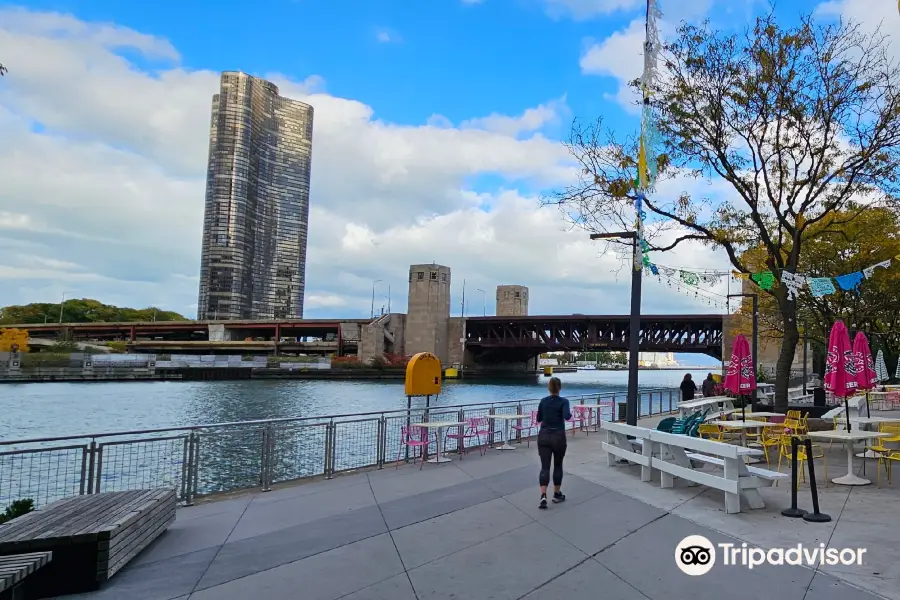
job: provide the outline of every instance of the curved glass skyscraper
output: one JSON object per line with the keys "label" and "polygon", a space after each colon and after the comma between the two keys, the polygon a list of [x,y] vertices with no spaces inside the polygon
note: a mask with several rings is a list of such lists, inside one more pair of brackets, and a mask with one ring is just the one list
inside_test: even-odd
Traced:
{"label": "curved glass skyscraper", "polygon": [[313,108],[307,104],[281,97],[277,86],[267,81],[238,72],[226,72],[221,75],[220,92],[213,96],[197,319],[206,320],[302,318],[304,296],[313,116]]}

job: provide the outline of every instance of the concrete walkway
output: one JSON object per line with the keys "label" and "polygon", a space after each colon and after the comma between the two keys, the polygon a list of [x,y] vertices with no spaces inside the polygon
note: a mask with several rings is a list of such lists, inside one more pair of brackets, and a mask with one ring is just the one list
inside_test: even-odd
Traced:
{"label": "concrete walkway", "polygon": [[[99,592],[75,597],[88,599],[161,600],[301,599],[305,600],[548,599],[639,599],[750,600],[769,596],[781,600],[861,600],[879,597],[848,584],[862,586],[889,598],[900,598],[900,566],[893,558],[900,529],[897,506],[900,489],[839,489],[823,491],[822,508],[835,518],[831,524],[813,524],[781,517],[789,486],[765,491],[767,509],[726,516],[722,494],[697,487],[662,490],[657,484],[641,483],[629,467],[610,469],[600,448],[601,434],[578,434],[570,443],[564,488],[569,500],[544,511],[538,509],[536,448],[523,445],[513,452],[475,453],[449,464],[388,468],[180,509],[175,525]],[[674,560],[676,544],[689,535],[703,535],[714,543],[747,541],[767,548],[795,544],[868,547],[867,563],[859,567],[813,569],[796,566],[731,567],[718,564],[706,576],[690,577],[679,571]]]}

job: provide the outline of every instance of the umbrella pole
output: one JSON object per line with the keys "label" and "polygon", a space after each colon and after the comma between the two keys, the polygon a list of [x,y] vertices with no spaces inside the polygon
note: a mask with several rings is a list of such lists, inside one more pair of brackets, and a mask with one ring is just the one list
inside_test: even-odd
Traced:
{"label": "umbrella pole", "polygon": [[849,409],[849,397],[845,396],[844,399],[845,412],[846,430],[849,433],[851,430],[850,416]]}
{"label": "umbrella pole", "polygon": [[871,417],[869,403],[869,390],[866,390],[866,403],[867,413],[867,417]]}
{"label": "umbrella pole", "polygon": [[741,396],[741,405],[742,417],[742,421],[746,421],[745,411],[746,403],[746,398],[745,396]]}

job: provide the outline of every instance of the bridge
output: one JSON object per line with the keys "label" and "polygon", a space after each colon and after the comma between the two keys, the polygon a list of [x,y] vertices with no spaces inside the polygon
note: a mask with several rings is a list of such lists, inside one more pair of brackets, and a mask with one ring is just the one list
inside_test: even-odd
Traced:
{"label": "bridge", "polygon": [[[124,340],[131,351],[165,353],[319,353],[343,355],[361,354],[361,339],[385,338],[377,350],[407,355],[404,339],[409,340],[412,334],[405,325],[405,315],[393,314],[371,319],[227,321],[183,321],[112,323],[50,323],[6,325],[27,330],[33,339],[61,339],[79,342]],[[630,337],[630,319],[628,315],[589,316],[581,314],[533,316],[452,318],[459,323],[459,334],[448,336],[451,356],[459,351],[460,333],[465,341],[465,361],[484,364],[525,362],[544,352],[563,351],[627,351]],[[701,353],[721,358],[724,321],[723,315],[646,315],[641,317],[640,350],[647,352]],[[459,355],[446,362],[459,361]]]}
{"label": "bridge", "polygon": [[[590,316],[586,315],[566,315],[561,316],[477,317],[466,318],[466,350],[472,353],[476,362],[485,363],[528,360],[540,353],[556,351],[628,351],[631,330],[629,315]],[[721,359],[724,324],[724,315],[642,315],[639,337],[640,350],[646,352],[702,353]]]}

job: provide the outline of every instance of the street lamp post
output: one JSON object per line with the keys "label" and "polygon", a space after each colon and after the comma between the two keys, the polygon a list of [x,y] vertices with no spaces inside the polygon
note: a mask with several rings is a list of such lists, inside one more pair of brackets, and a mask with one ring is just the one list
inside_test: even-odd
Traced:
{"label": "street lamp post", "polygon": [[728,294],[727,298],[736,297],[747,297],[752,299],[752,335],[753,339],[752,346],[752,357],[754,368],[757,372],[759,371],[758,356],[758,294],[752,293],[743,293],[739,294]]}
{"label": "street lamp post", "polygon": [[66,293],[63,293],[60,307],[59,318],[59,324],[62,324],[64,306],[66,299]]}
{"label": "street lamp post", "polygon": [[[637,425],[638,408],[639,344],[640,327],[642,271],[632,267],[631,296],[629,334],[629,375],[626,405],[626,423],[630,425]],[[639,250],[636,231],[616,232],[589,235],[591,240],[604,239],[622,239],[631,241],[633,264],[637,264]]]}
{"label": "street lamp post", "polygon": [[374,311],[375,289],[375,287],[377,283],[383,281],[380,279],[376,280],[373,280],[372,285],[371,309],[371,317],[373,320],[375,315]]}
{"label": "street lamp post", "polygon": [[482,293],[483,301],[483,316],[486,316],[486,294],[484,290],[479,288],[476,290]]}

